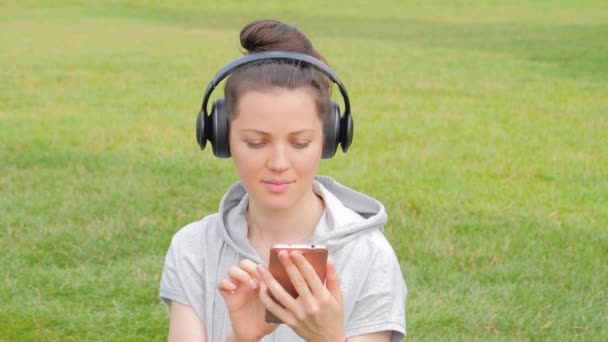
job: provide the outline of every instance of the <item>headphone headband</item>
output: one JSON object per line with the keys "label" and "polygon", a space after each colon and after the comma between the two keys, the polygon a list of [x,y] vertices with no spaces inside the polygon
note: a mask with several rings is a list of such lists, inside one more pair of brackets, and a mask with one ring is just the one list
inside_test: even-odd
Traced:
{"label": "headphone headband", "polygon": [[207,103],[213,91],[218,84],[232,72],[236,69],[242,66],[256,61],[269,59],[286,60],[290,60],[303,62],[312,66],[332,80],[338,86],[344,101],[344,116],[350,116],[350,104],[347,92],[343,84],[331,69],[324,63],[318,59],[306,54],[296,52],[284,51],[267,51],[252,53],[236,59],[226,65],[218,71],[209,84],[205,92],[201,109],[207,116]]}
{"label": "headphone headband", "polygon": [[332,70],[323,62],[309,55],[294,52],[282,51],[265,51],[246,55],[230,62],[217,72],[205,90],[201,109],[196,122],[196,138],[200,148],[204,149],[207,141],[212,142],[214,155],[223,158],[230,157],[229,133],[230,129],[229,114],[226,110],[224,99],[218,99],[213,102],[211,113],[207,113],[207,105],[213,91],[220,82],[239,67],[260,60],[280,60],[304,63],[321,72],[338,86],[344,102],[344,111],[341,116],[339,105],[331,99],[331,106],[329,115],[323,124],[323,134],[324,138],[322,154],[322,158],[329,158],[333,157],[338,146],[342,147],[343,152],[346,152],[351,144],[353,135],[353,121],[350,111],[350,102],[345,87]]}

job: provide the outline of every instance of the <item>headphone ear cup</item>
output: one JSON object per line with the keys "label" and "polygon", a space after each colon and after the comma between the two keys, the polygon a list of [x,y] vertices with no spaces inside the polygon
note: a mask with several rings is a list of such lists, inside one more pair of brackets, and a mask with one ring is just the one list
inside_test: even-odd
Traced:
{"label": "headphone ear cup", "polygon": [[347,152],[347,151],[352,143],[354,132],[354,123],[351,115],[348,113],[343,116],[340,120],[340,142],[343,152]]}
{"label": "headphone ear cup", "polygon": [[210,121],[209,140],[211,142],[214,155],[220,158],[230,158],[229,137],[229,129],[228,116],[225,107],[224,99],[217,99],[213,104],[212,111],[208,121]]}
{"label": "headphone ear cup", "polygon": [[205,110],[201,110],[198,115],[197,117],[196,124],[196,138],[199,146],[201,150],[204,150],[207,140],[206,129],[208,125],[207,124],[207,116],[204,111]]}
{"label": "headphone ear cup", "polygon": [[340,112],[338,104],[334,101],[331,101],[331,107],[329,116],[326,121],[324,125],[324,142],[322,156],[323,159],[327,159],[332,158],[335,154],[337,150],[338,145],[340,141]]}

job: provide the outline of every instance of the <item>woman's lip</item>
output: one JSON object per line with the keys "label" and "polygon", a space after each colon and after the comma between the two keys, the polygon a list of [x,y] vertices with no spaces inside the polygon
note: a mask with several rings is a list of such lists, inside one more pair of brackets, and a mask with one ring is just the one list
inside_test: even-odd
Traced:
{"label": "woman's lip", "polygon": [[281,193],[286,192],[289,188],[292,182],[288,181],[264,181],[263,183],[266,189],[271,192],[274,193]]}
{"label": "woman's lip", "polygon": [[283,180],[266,180],[268,181],[263,181],[263,183],[271,184],[276,185],[288,184],[292,182],[291,181]]}

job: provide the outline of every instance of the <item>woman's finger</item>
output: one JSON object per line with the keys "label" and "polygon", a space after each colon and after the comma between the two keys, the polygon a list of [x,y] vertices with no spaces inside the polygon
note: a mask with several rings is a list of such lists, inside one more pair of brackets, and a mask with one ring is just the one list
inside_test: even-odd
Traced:
{"label": "woman's finger", "polygon": [[325,288],[323,283],[316,272],[314,268],[308,261],[301,252],[294,251],[290,253],[290,256],[298,270],[298,274],[303,278],[307,285],[307,290],[311,291],[313,295],[320,294],[324,292]]}
{"label": "woman's finger", "polygon": [[328,259],[326,270],[326,284],[327,288],[334,298],[340,303],[342,303],[342,294],[338,277],[334,260]]}
{"label": "woman's finger", "polygon": [[[290,253],[286,251],[281,251],[278,255],[279,260],[281,264],[287,273],[290,280],[292,284],[298,295],[306,300],[311,296],[309,285],[301,273],[300,269],[294,263],[291,258]],[[296,252],[292,252],[291,254],[297,253]]]}
{"label": "woman's finger", "polygon": [[254,262],[248,259],[244,259],[240,262],[239,267],[246,272],[259,283],[261,279],[257,271],[257,264]]}
{"label": "woman's finger", "polygon": [[270,292],[270,293],[279,304],[289,309],[297,308],[297,304],[295,298],[290,295],[283,287],[272,275],[269,271],[262,266],[258,264],[257,270],[260,275],[265,286]]}
{"label": "woman's finger", "polygon": [[233,292],[237,290],[238,286],[234,283],[228,279],[224,279],[218,283],[218,289],[223,293],[228,293],[232,294]]}
{"label": "woman's finger", "polygon": [[239,282],[245,285],[251,289],[254,290],[258,288],[258,282],[248,273],[242,269],[238,267],[232,266],[229,270],[228,274],[231,280],[235,282]]}
{"label": "woman's finger", "polygon": [[270,296],[268,288],[266,284],[262,282],[260,286],[259,298],[264,307],[284,323],[289,324],[287,325],[293,324],[293,316],[285,307],[278,303]]}

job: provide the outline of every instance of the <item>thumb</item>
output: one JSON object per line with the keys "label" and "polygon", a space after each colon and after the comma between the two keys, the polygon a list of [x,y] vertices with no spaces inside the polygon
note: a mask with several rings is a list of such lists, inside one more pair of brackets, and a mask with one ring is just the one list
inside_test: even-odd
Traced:
{"label": "thumb", "polygon": [[340,287],[338,276],[336,270],[335,262],[333,260],[329,259],[327,263],[326,270],[326,286],[329,291],[334,297],[338,302],[342,303],[342,293]]}

